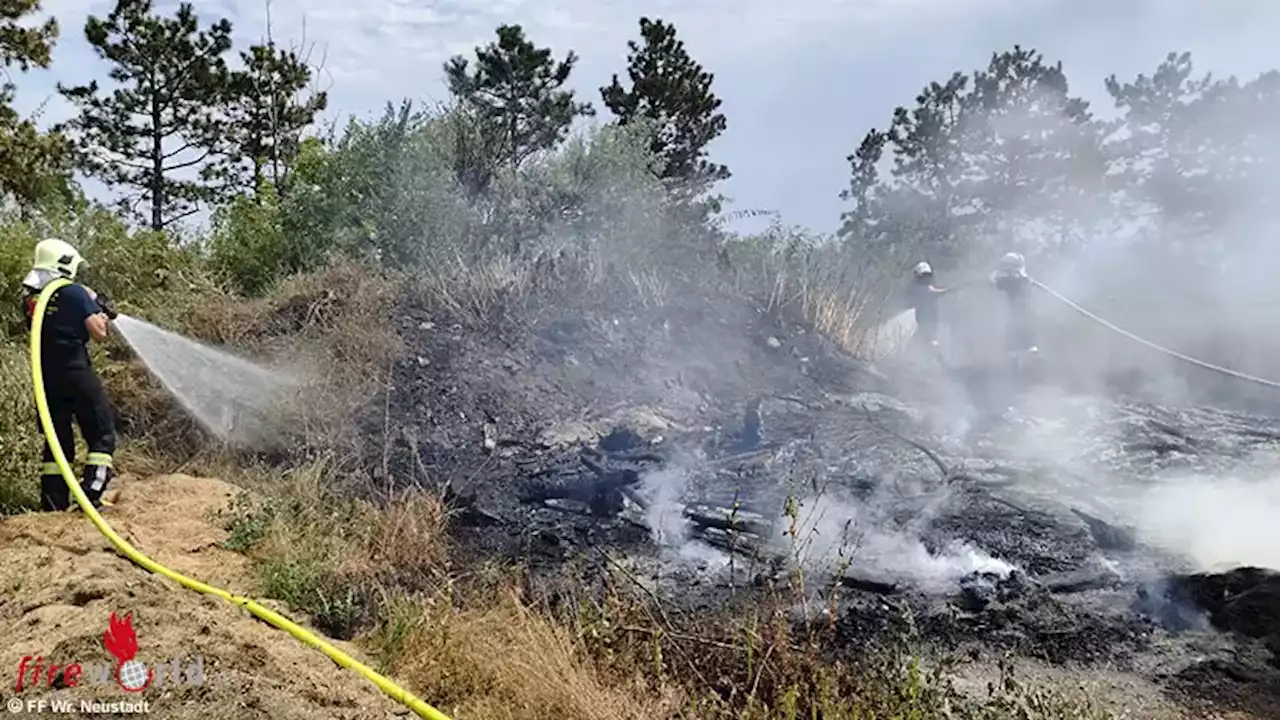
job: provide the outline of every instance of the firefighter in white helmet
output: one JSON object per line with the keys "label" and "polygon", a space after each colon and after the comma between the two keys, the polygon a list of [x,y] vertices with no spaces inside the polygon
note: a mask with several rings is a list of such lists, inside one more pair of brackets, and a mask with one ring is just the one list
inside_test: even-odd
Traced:
{"label": "firefighter in white helmet", "polygon": [[996,288],[1005,294],[1008,304],[1008,322],[1006,336],[1006,350],[1013,353],[1029,352],[1034,353],[1038,352],[1033,335],[1030,314],[1029,299],[1031,280],[1026,270],[1025,258],[1019,253],[1009,252],[1002,257],[991,279]]}
{"label": "firefighter in white helmet", "polygon": [[[46,307],[41,338],[41,358],[44,388],[54,429],[64,454],[69,461],[75,458],[73,422],[78,425],[88,448],[82,486],[88,498],[97,508],[103,504],[103,495],[113,475],[113,455],[116,443],[111,407],[101,381],[93,369],[87,346],[91,340],[102,341],[109,335],[109,320],[117,314],[106,301],[84,285],[73,282],[54,291]],[[29,330],[39,295],[49,283],[60,278],[74,281],[85,261],[77,250],[67,242],[53,238],[40,241],[35,247],[33,268],[22,281],[23,305]],[[66,510],[71,506],[70,492],[55,462],[46,437],[41,478],[41,506],[44,511]]]}
{"label": "firefighter in white helmet", "polygon": [[922,261],[913,266],[913,281],[908,290],[907,297],[908,306],[914,310],[917,328],[915,338],[934,347],[938,346],[937,337],[940,318],[938,300],[944,295],[950,292],[955,288],[942,289],[933,285],[934,275],[932,266],[927,261]]}

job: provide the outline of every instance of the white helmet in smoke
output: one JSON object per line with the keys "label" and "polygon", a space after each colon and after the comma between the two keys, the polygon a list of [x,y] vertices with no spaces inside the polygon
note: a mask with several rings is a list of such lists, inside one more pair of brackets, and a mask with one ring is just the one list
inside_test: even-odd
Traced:
{"label": "white helmet in smoke", "polygon": [[1019,272],[1025,269],[1025,259],[1020,253],[1011,252],[1004,255],[1000,261],[999,266],[1002,271],[1011,272]]}
{"label": "white helmet in smoke", "polygon": [[913,273],[916,278],[932,275],[933,271],[931,265],[927,262],[922,261],[915,265],[913,269]]}

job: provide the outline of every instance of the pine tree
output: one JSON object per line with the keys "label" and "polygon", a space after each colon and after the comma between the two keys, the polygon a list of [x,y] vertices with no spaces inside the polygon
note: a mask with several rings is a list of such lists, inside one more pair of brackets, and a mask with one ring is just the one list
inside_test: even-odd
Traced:
{"label": "pine tree", "polygon": [[840,235],[865,240],[876,239],[878,233],[879,211],[880,172],[878,167],[889,139],[889,133],[872,128],[865,136],[857,151],[847,157],[852,172],[849,187],[840,193],[840,198],[853,204],[853,209],[842,213]]}
{"label": "pine tree", "polygon": [[[963,160],[960,143],[965,117],[965,99],[969,78],[958,71],[944,82],[932,82],[921,91],[913,108],[899,107],[894,110],[891,125],[887,131],[871,130],[850,160],[852,171],[851,184],[842,197],[856,204],[854,210],[845,214],[841,232],[847,241],[867,244],[883,257],[915,253],[920,246],[926,246],[931,257],[940,258],[936,250],[952,248],[957,223],[956,211],[961,205],[959,169]],[[890,151],[893,162],[890,178],[882,178],[877,168],[886,149]]]}
{"label": "pine tree", "polygon": [[1140,74],[1130,82],[1121,83],[1114,75],[1106,79],[1107,90],[1124,114],[1112,128],[1119,139],[1110,144],[1113,177],[1121,181],[1134,215],[1154,219],[1160,230],[1150,238],[1164,251],[1177,250],[1206,268],[1221,266],[1234,234],[1221,232],[1247,217],[1252,228],[1271,222],[1280,201],[1274,180],[1280,170],[1280,132],[1274,119],[1280,107],[1280,73],[1272,70],[1242,84],[1236,77],[1217,78],[1207,73],[1197,77],[1191,53],[1169,53],[1151,75]]}
{"label": "pine tree", "polygon": [[966,120],[962,129],[963,162],[960,171],[968,182],[961,182],[962,195],[978,212],[1039,221],[1056,218],[1059,225],[1071,222],[1068,215],[1087,206],[1098,194],[1105,169],[1100,147],[1101,135],[1085,100],[1072,96],[1061,62],[1048,65],[1037,51],[1014,46],[1013,50],[992,55],[987,68],[973,74],[972,90],[966,98]]}
{"label": "pine tree", "polygon": [[35,28],[18,24],[21,19],[40,10],[40,0],[0,0],[0,67],[17,66],[23,73],[33,67],[46,68],[50,65],[52,47],[59,34],[59,27],[55,18],[51,18]]}
{"label": "pine tree", "polygon": [[22,72],[35,68],[46,68],[50,66],[52,47],[59,33],[58,23],[52,17],[34,28],[20,23],[21,19],[40,10],[39,0],[0,0],[0,72],[4,72],[5,79],[0,82],[0,196],[11,197],[25,210],[50,193],[70,191],[70,148],[66,138],[56,132],[42,133],[31,119],[22,118],[12,106],[15,88],[6,71],[12,67]]}
{"label": "pine tree", "polygon": [[611,85],[600,88],[602,100],[622,126],[640,118],[653,122],[656,129],[650,146],[660,163],[658,171],[661,178],[684,180],[697,191],[731,176],[727,167],[706,161],[706,146],[727,128],[726,117],[717,111],[722,101],[710,90],[715,77],[690,57],[673,25],[658,19],[640,18],[642,44],[629,40],[628,71],[631,87],[625,89],[615,73]]}
{"label": "pine tree", "polygon": [[298,153],[304,130],[313,124],[317,115],[327,107],[327,94],[322,91],[304,95],[312,79],[312,71],[296,52],[277,47],[273,41],[252,46],[241,54],[244,67],[231,76],[231,96],[228,110],[231,130],[229,153],[235,165],[235,184],[254,191],[265,181],[270,182],[280,193],[286,192],[290,169]]}
{"label": "pine tree", "polygon": [[230,77],[223,55],[231,46],[231,24],[223,18],[202,30],[191,3],[182,3],[172,18],[153,14],[151,0],[119,0],[105,20],[90,16],[85,25],[85,36],[98,55],[110,63],[109,77],[120,86],[106,95],[94,80],[89,85],[58,88],[80,111],[69,127],[77,134],[82,168],[113,186],[132,190],[120,202],[124,209],[134,212],[156,231],[199,211],[202,205],[224,197],[226,188],[217,180],[225,174],[225,161],[217,154],[228,131],[222,112],[229,92]]}
{"label": "pine tree", "polygon": [[445,63],[445,73],[451,93],[476,120],[475,136],[469,140],[482,146],[478,149],[473,146],[459,156],[469,156],[472,164],[483,163],[483,167],[458,167],[459,176],[468,182],[473,191],[482,190],[497,167],[503,163],[514,170],[535,153],[553,148],[565,139],[576,117],[595,114],[590,104],[575,102],[573,90],[563,89],[579,57],[571,50],[562,61],[554,60],[550,48],[539,48],[527,39],[520,25],[503,25],[496,29],[498,40],[477,49],[474,67],[460,55]]}
{"label": "pine tree", "polygon": [[1155,211],[1168,226],[1167,231],[1195,235],[1210,229],[1223,219],[1212,217],[1223,209],[1216,200],[1219,195],[1220,178],[1214,176],[1214,159],[1209,151],[1219,149],[1222,137],[1213,137],[1212,128],[1202,122],[1205,105],[1221,101],[1229,83],[1214,79],[1209,73],[1195,78],[1191,53],[1169,53],[1152,75],[1139,74],[1133,81],[1121,84],[1114,75],[1107,78],[1106,87],[1116,106],[1125,113],[1118,125],[1123,139],[1112,144],[1114,167],[1139,210]]}
{"label": "pine tree", "polygon": [[[842,234],[851,241],[868,242],[903,258],[924,254],[942,263],[970,253],[978,243],[1012,243],[1022,228],[1034,229],[1037,240],[1066,237],[1090,216],[1090,203],[1103,201],[1102,184],[1106,169],[1099,124],[1092,118],[1086,102],[1071,95],[1061,64],[1047,64],[1039,53],[1016,46],[1010,51],[993,54],[986,68],[967,75],[956,71],[944,82],[932,82],[921,91],[914,107],[896,107],[888,131],[871,130],[850,160],[853,178],[842,197],[855,205],[843,218]],[[882,178],[878,168],[887,149],[894,159],[890,177]]]}

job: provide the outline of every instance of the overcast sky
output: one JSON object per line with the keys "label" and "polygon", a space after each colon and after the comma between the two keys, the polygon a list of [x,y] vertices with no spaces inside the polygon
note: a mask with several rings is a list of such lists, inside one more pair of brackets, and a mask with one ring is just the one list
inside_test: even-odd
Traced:
{"label": "overcast sky", "polygon": [[[1190,50],[1201,69],[1247,77],[1280,64],[1273,48],[1280,33],[1280,4],[1270,0],[793,0],[349,0],[273,0],[270,12],[277,42],[314,44],[313,61],[324,60],[323,83],[330,93],[330,117],[377,114],[389,99],[443,100],[442,62],[490,40],[498,23],[520,23],[535,43],[552,47],[559,56],[571,48],[582,57],[571,81],[580,94],[600,107],[598,88],[624,67],[627,40],[636,36],[641,14],[674,22],[691,53],[713,73],[729,128],[711,147],[715,159],[728,165],[734,177],[723,186],[736,208],[778,210],[786,221],[824,231],[835,229],[842,207],[837,195],[847,181],[847,157],[870,126],[884,127],[895,104],[909,104],[924,83],[985,65],[991,53],[1018,44],[1040,50],[1050,60],[1062,60],[1074,87],[1103,111],[1109,109],[1101,80],[1112,71],[1125,78],[1154,69],[1168,50]],[[108,14],[114,0],[43,0],[44,10],[57,16],[64,30],[50,71],[17,76],[20,109],[28,112],[47,99],[49,121],[65,117],[66,109],[54,91],[55,84],[104,77],[105,68],[82,39],[85,16]],[[266,0],[206,0],[196,4],[204,25],[219,15],[231,19],[238,39],[247,44],[265,35]],[[158,9],[171,10],[177,3],[157,2]]]}

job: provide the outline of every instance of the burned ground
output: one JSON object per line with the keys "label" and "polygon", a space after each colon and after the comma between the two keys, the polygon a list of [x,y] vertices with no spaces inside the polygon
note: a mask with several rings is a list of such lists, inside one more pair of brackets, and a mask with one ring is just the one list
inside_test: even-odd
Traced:
{"label": "burned ground", "polygon": [[1182,469],[1223,474],[1276,447],[1280,420],[1235,412],[1068,395],[1049,383],[1019,390],[988,371],[906,384],[850,357],[814,333],[740,301],[697,298],[660,310],[598,311],[487,322],[482,330],[410,300],[396,312],[409,353],[397,363],[390,393],[366,419],[370,435],[392,440],[377,447],[393,475],[448,490],[456,506],[460,561],[497,557],[520,562],[547,579],[569,567],[586,576],[622,566],[664,602],[695,611],[725,607],[746,597],[790,592],[788,567],[805,566],[812,597],[839,583],[837,655],[901,631],[897,618],[906,609],[924,643],[940,651],[994,658],[1005,650],[1060,666],[1118,668],[1161,683],[1172,693],[1266,717],[1280,717],[1280,641],[1265,620],[1280,613],[1277,575],[1264,570],[1197,576],[1183,560],[1150,546],[1120,519],[1116,505],[1161,474]]}

